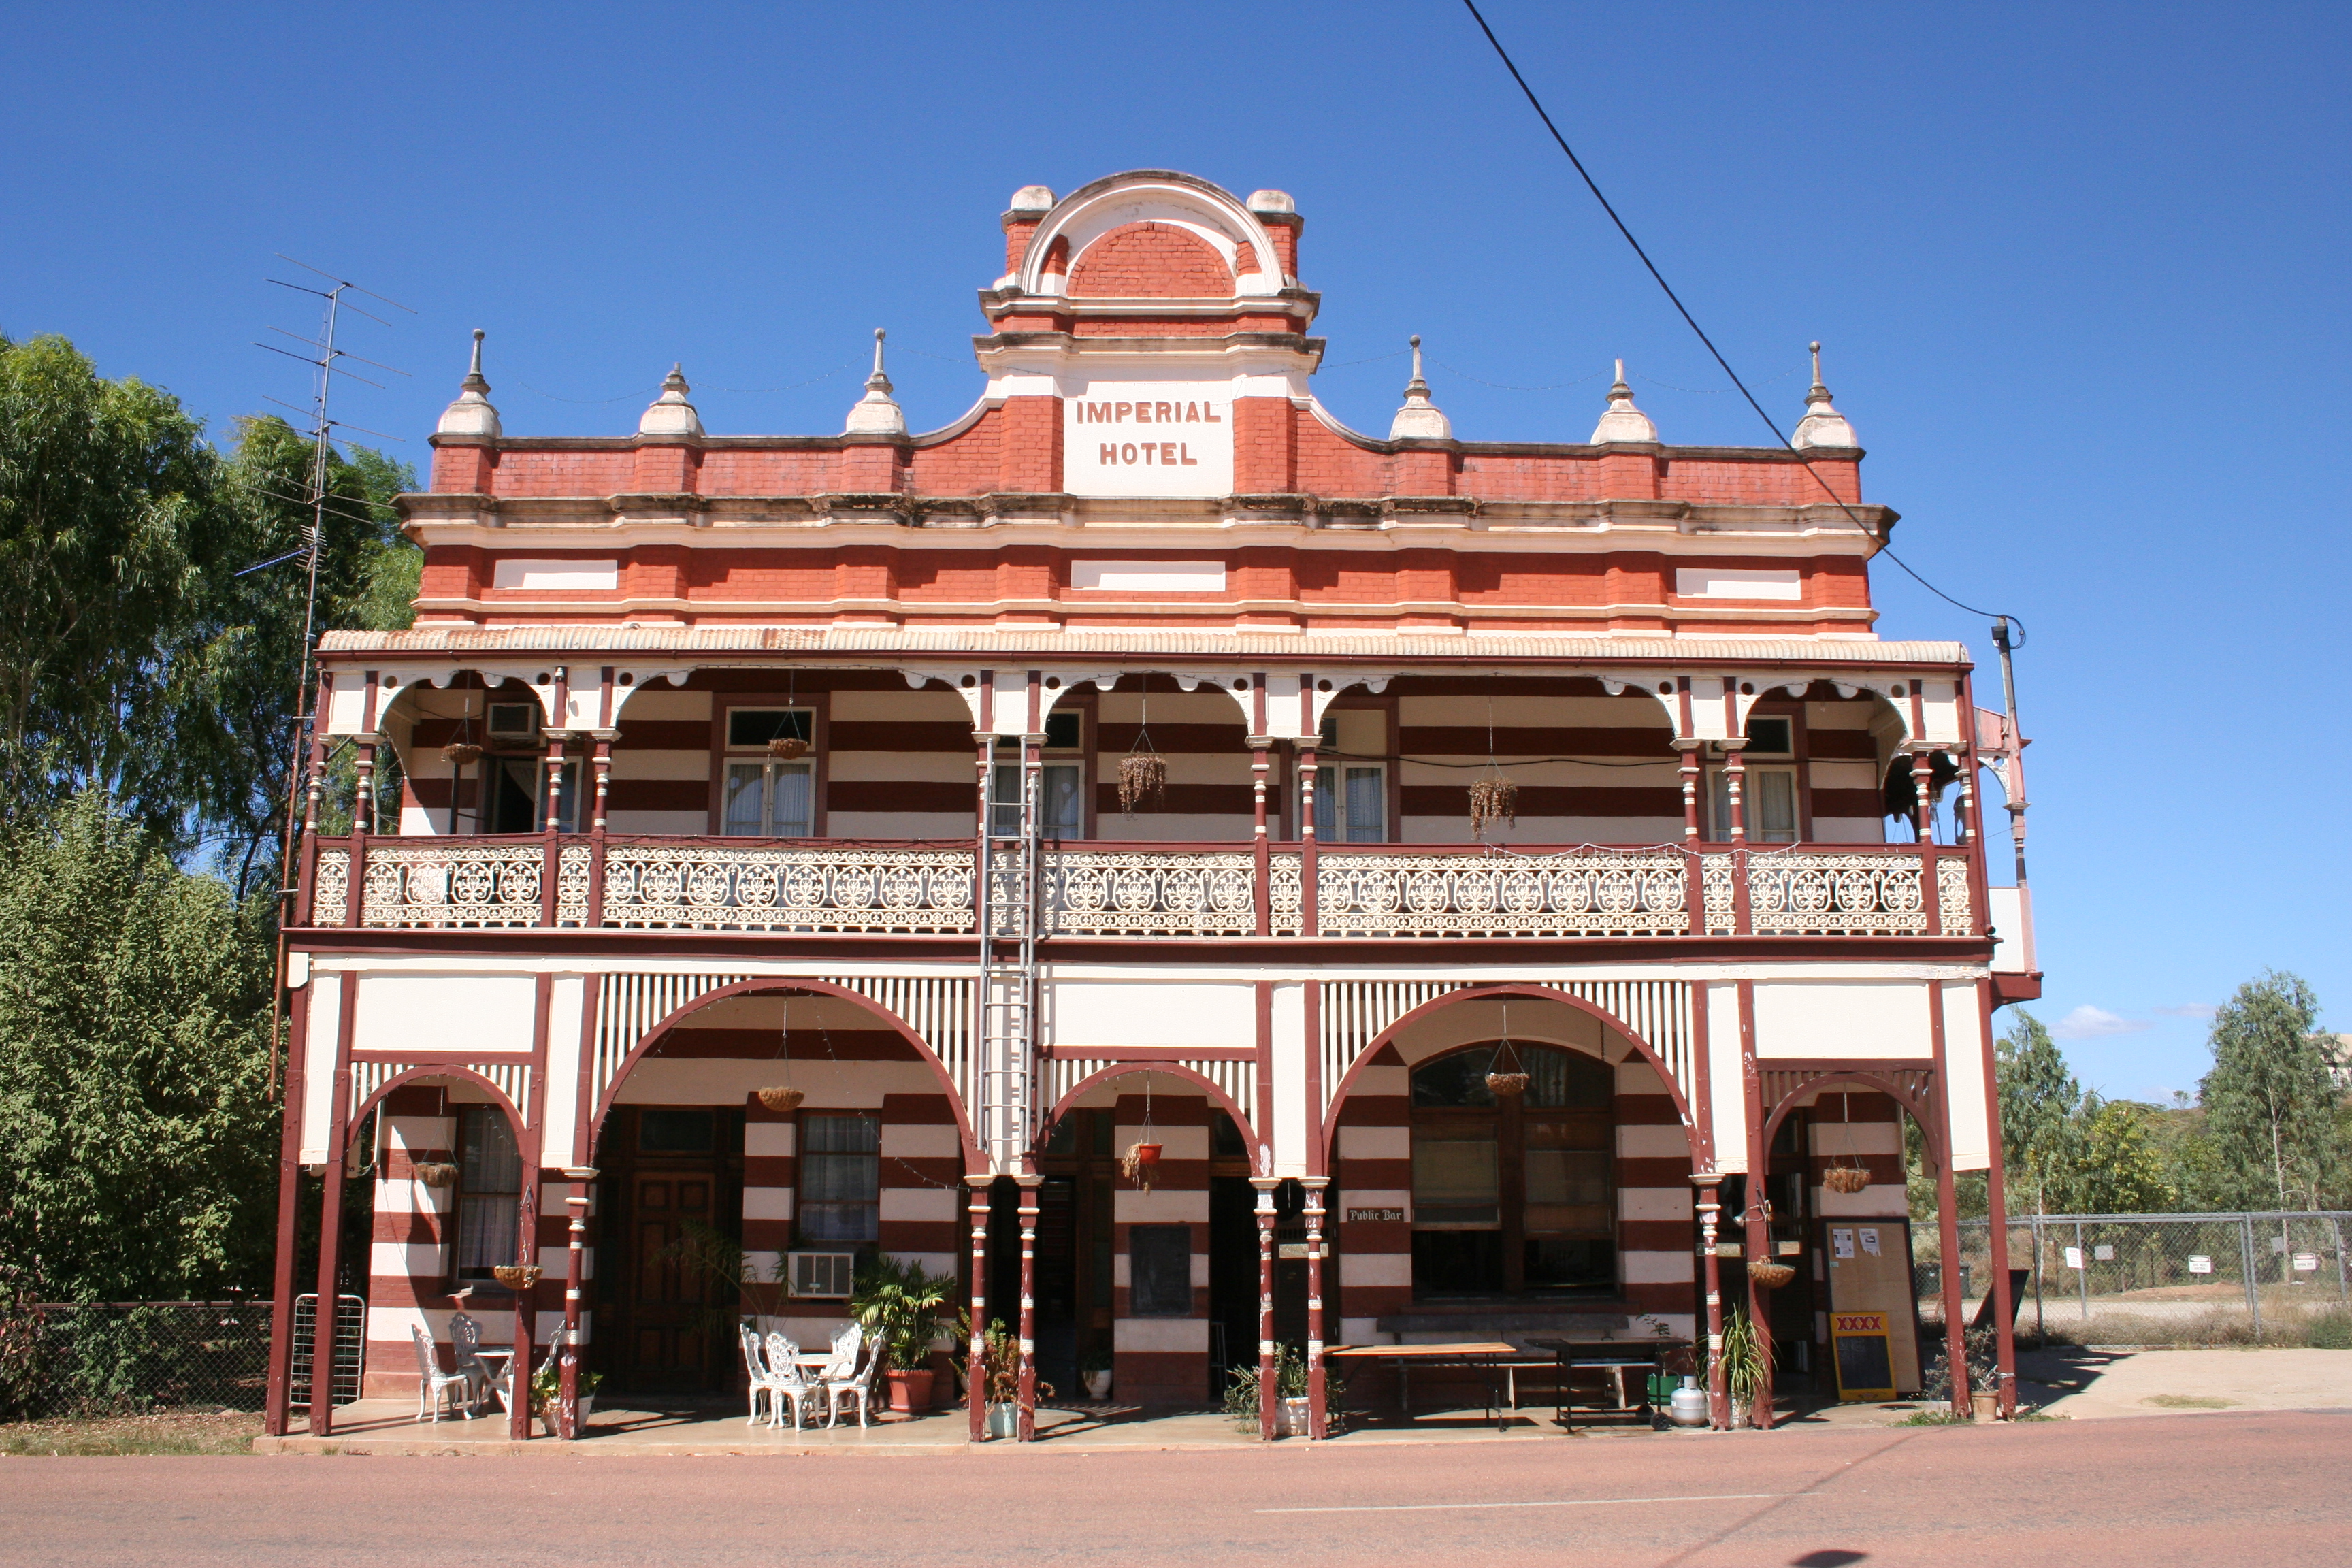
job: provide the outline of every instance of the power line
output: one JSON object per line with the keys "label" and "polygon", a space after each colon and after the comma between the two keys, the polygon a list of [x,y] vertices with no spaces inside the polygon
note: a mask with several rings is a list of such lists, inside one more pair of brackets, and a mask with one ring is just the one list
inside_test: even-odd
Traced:
{"label": "power line", "polygon": [[[2021,617],[1998,616],[1964,605],[1931,584],[1893,552],[1887,541],[1867,527],[1780,429],[1672,288],[1567,141],[1473,0],[1464,0],[1464,4],[1532,108],[1603,211],[1676,310],[1749,405],[1784,447],[1791,451],[1829,498],[1856,527],[1878,544],[1878,549],[1916,581],[1948,603],[1969,613],[2001,621],[2015,621],[2022,630]],[[2004,655],[2011,646],[2003,642]]]}

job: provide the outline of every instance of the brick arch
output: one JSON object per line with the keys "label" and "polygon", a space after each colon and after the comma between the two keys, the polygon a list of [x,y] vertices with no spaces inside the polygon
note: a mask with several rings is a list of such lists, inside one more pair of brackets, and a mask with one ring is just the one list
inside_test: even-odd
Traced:
{"label": "brick arch", "polygon": [[1090,244],[1076,258],[1067,290],[1071,296],[1125,298],[1223,298],[1234,295],[1235,281],[1224,260],[1211,245],[1175,225],[1143,221],[1114,228]]}
{"label": "brick arch", "polygon": [[795,993],[843,999],[864,1010],[903,1040],[940,1082],[952,1113],[967,1171],[983,1168],[985,1163],[978,1148],[964,1096],[934,1048],[904,1019],[860,992],[824,981],[793,976],[773,976],[738,981],[695,995],[661,1019],[635,1041],[597,1098],[589,1124],[590,1148],[594,1149],[622,1088],[635,1067],[685,1021],[719,1002],[740,996]]}
{"label": "brick arch", "polygon": [[1588,1015],[1625,1041],[1655,1072],[1681,1122],[1696,1168],[1700,1158],[1700,1131],[1685,1094],[1661,1054],[1627,1023],[1600,1006],[1559,989],[1534,983],[1505,983],[1448,991],[1402,1015],[1365,1046],[1332,1095],[1325,1112],[1321,1157],[1324,1169],[1328,1170],[1345,1103],[1356,1082],[1380,1052],[1393,1045],[1401,1032],[1441,1008],[1462,1002],[1502,997],[1521,996],[1558,1003]]}
{"label": "brick arch", "polygon": [[1073,1086],[1055,1103],[1043,1121],[1039,1141],[1041,1148],[1046,1131],[1079,1098],[1095,1088],[1122,1078],[1147,1074],[1174,1078],[1187,1089],[1199,1090],[1212,1105],[1226,1111],[1250,1148],[1253,1167],[1260,1165],[1268,1142],[1229,1093],[1196,1069],[1177,1062],[1118,1062],[1091,1074]]}

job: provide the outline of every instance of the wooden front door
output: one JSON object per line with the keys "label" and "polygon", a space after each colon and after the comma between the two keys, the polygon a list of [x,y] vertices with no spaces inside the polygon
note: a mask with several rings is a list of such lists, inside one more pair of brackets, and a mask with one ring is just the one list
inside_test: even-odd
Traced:
{"label": "wooden front door", "polygon": [[690,1222],[709,1227],[715,1224],[716,1163],[707,1165],[638,1170],[632,1175],[629,1209],[631,1231],[626,1380],[631,1386],[646,1390],[698,1388],[706,1379],[709,1359],[709,1281],[682,1263],[672,1250]]}

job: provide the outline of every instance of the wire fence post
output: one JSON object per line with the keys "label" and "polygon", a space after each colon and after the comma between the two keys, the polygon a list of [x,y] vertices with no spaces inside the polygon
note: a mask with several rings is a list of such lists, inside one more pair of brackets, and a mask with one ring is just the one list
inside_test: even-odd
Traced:
{"label": "wire fence post", "polygon": [[2082,1223],[2078,1220],[2074,1225],[2076,1244],[2073,1253],[2078,1282],[2078,1291],[2083,1320],[2087,1322],[2089,1319],[2088,1270],[2088,1258],[2084,1244],[2084,1235]]}
{"label": "wire fence post", "polygon": [[2340,1220],[2331,1217],[2329,1222],[2336,1257],[2340,1304],[2352,1300],[2352,1292],[2347,1292],[2347,1281],[2343,1229]]}
{"label": "wire fence post", "polygon": [[2254,1268],[2255,1260],[2252,1239],[2252,1223],[2251,1215],[2241,1215],[2239,1218],[2242,1235],[2242,1270],[2248,1306],[2255,1341],[2259,1344],[2262,1337],[2262,1328],[2259,1298]]}
{"label": "wire fence post", "polygon": [[2033,1289],[2036,1312],[2036,1342],[2046,1341],[2046,1329],[2043,1297],[2043,1261],[2044,1250],[2042,1218],[2037,1215],[2032,1223],[2032,1236],[2033,1246]]}

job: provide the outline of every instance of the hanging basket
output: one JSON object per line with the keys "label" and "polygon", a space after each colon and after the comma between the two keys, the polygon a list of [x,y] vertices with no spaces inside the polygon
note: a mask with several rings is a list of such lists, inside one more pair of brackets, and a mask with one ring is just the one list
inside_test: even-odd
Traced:
{"label": "hanging basket", "polygon": [[1122,814],[1130,819],[1136,816],[1139,807],[1148,804],[1155,807],[1163,803],[1167,780],[1167,767],[1164,759],[1155,752],[1142,752],[1129,754],[1121,760],[1118,789]]}
{"label": "hanging basket", "polygon": [[772,1112],[791,1113],[801,1105],[804,1098],[804,1091],[797,1088],[786,1086],[759,1088],[755,1092],[761,1105]]}
{"label": "hanging basket", "polygon": [[767,752],[772,758],[782,761],[795,761],[803,759],[810,755],[813,747],[808,741],[798,737],[784,736],[772,739],[767,743]]}
{"label": "hanging basket", "polygon": [[448,1188],[455,1184],[458,1169],[455,1163],[432,1162],[415,1163],[413,1168],[415,1178],[425,1186],[433,1188]]}
{"label": "hanging basket", "polygon": [[1749,1277],[1754,1283],[1765,1289],[1778,1289],[1790,1284],[1794,1279],[1795,1270],[1791,1266],[1766,1259],[1751,1259],[1747,1265]]}
{"label": "hanging basket", "polygon": [[485,752],[480,745],[468,742],[458,742],[445,745],[440,753],[444,761],[457,766],[468,766],[478,761]]}
{"label": "hanging basket", "polygon": [[1486,1083],[1491,1093],[1499,1098],[1509,1098],[1523,1095],[1528,1086],[1529,1077],[1526,1072],[1490,1071],[1486,1076]]}
{"label": "hanging basket", "polygon": [[1860,1194],[1870,1185],[1872,1179],[1867,1170],[1855,1166],[1832,1166],[1823,1173],[1823,1184],[1829,1190],[1844,1194]]}
{"label": "hanging basket", "polygon": [[1475,781],[1469,788],[1470,820],[1474,835],[1481,835],[1489,825],[1500,822],[1516,826],[1516,784],[1507,777],[1496,774]]}
{"label": "hanging basket", "polygon": [[492,1273],[494,1279],[499,1284],[518,1293],[530,1289],[538,1284],[542,1273],[541,1267],[535,1265],[508,1265],[493,1267]]}
{"label": "hanging basket", "polygon": [[1139,1142],[1130,1145],[1119,1161],[1122,1173],[1129,1180],[1138,1182],[1148,1189],[1162,1152],[1163,1144]]}

